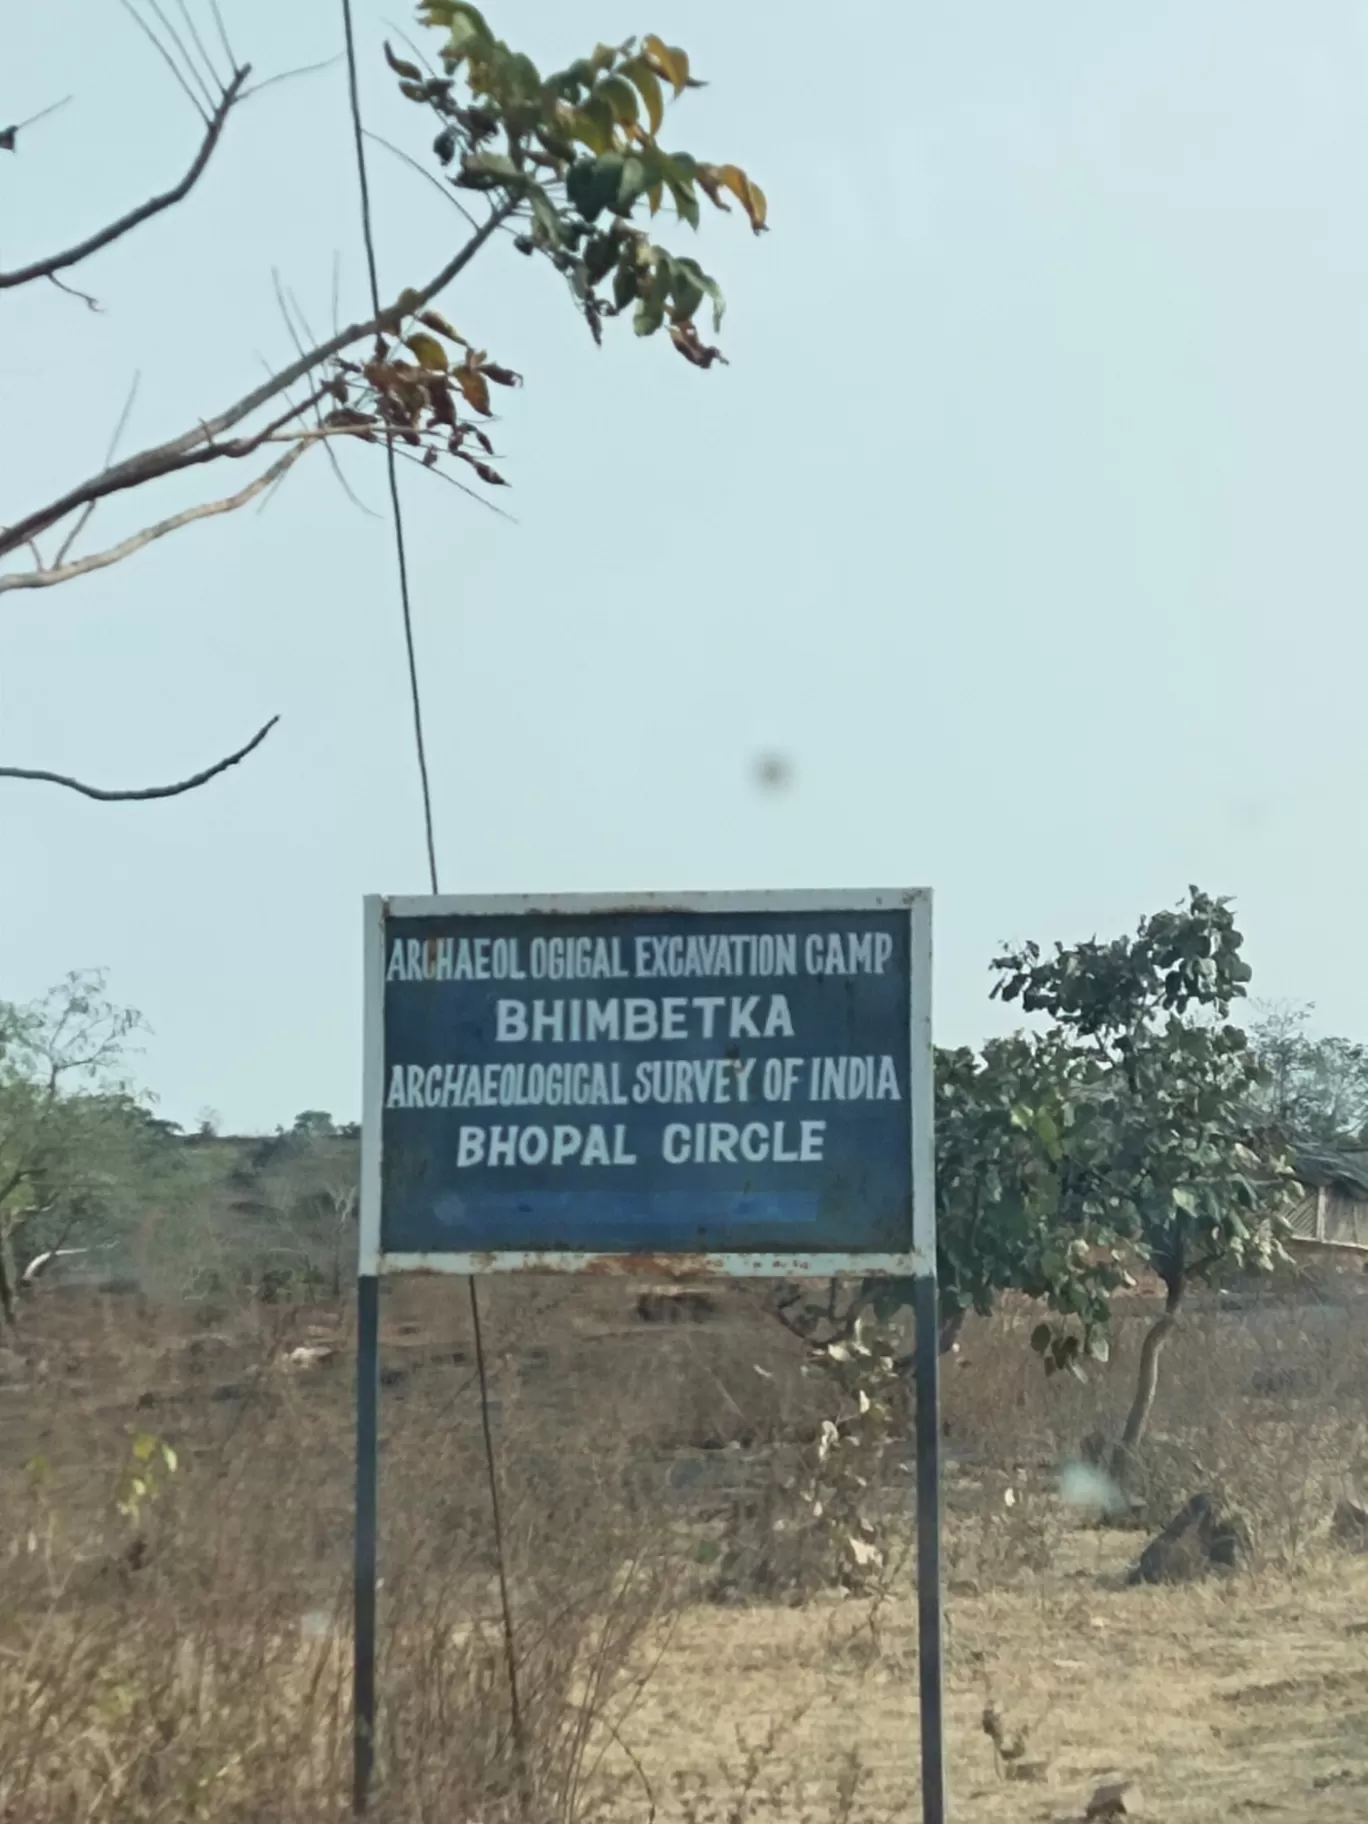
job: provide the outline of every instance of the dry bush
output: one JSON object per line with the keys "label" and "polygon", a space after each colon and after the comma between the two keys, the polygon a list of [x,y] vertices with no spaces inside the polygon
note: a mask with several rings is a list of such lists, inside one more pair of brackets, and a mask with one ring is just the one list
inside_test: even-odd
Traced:
{"label": "dry bush", "polygon": [[[350,1786],[350,1654],[347,1640],[352,1462],[352,1382],[346,1353],[303,1371],[289,1368],[274,1312],[220,1351],[212,1374],[196,1374],[191,1335],[127,1337],[120,1367],[93,1351],[103,1385],[54,1386],[51,1369],[24,1389],[24,1424],[47,1454],[2,1483],[0,1533],[7,1545],[0,1611],[0,1818],[34,1824],[73,1820],[320,1820],[343,1815]],[[481,1440],[466,1354],[455,1324],[452,1343],[422,1349],[385,1396],[382,1444],[382,1651],[376,1817],[415,1821],[522,1814],[529,1789],[543,1819],[590,1819],[643,1779],[620,1733],[656,1660],[678,1602],[682,1564],[672,1531],[630,1467],[612,1411],[578,1414],[571,1448],[544,1412],[521,1399],[516,1363],[496,1362],[506,1539],[517,1627],[522,1743],[513,1731]],[[162,1464],[158,1483],[121,1515],[131,1452]],[[175,1472],[139,1436],[173,1444]]]}
{"label": "dry bush", "polygon": [[1256,1564],[1293,1570],[1324,1545],[1336,1502],[1357,1496],[1368,1483],[1368,1313],[1357,1304],[1310,1304],[1295,1308],[1258,1307],[1248,1312],[1199,1314],[1184,1329],[1175,1396],[1147,1458],[1151,1510],[1173,1509],[1186,1494],[1206,1489],[1248,1525]]}
{"label": "dry bush", "polygon": [[[1141,1454],[1138,1486],[1145,1522],[1165,1522],[1194,1492],[1207,1491],[1246,1521],[1257,1563],[1291,1569],[1322,1545],[1337,1500],[1358,1497],[1368,1484],[1368,1306],[1353,1281],[1296,1282],[1280,1296],[1216,1297],[1186,1315],[1165,1350],[1151,1434]],[[1116,1316],[1110,1363],[1089,1368],[1086,1382],[1042,1375],[1028,1343],[1036,1315],[1024,1310],[967,1326],[960,1353],[946,1373],[945,1410],[950,1461],[962,1472],[950,1481],[949,1513],[979,1517],[979,1532],[961,1530],[950,1550],[978,1563],[960,1572],[988,1584],[1008,1576],[1033,1549],[1030,1533],[1040,1505],[1025,1498],[1004,1511],[1002,1492],[1039,1490],[1119,1436],[1131,1396],[1141,1340],[1156,1312],[1135,1307]]]}

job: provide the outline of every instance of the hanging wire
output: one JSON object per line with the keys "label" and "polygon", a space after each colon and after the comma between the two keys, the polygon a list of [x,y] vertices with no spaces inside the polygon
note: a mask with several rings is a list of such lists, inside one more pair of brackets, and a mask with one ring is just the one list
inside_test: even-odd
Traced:
{"label": "hanging wire", "polygon": [[[487,1477],[496,1552],[513,1745],[524,1796],[528,1795],[526,1746],[519,1690],[515,1633],[492,1421],[489,1377],[484,1346],[477,1281],[472,1274],[468,1281]],[[431,788],[424,737],[420,687],[416,656],[406,544],[393,437],[386,434],[386,456],[409,683],[414,739],[419,772],[431,893],[439,893]],[[378,318],[381,307],[365,147],[365,131],[360,107],[352,0],[341,0],[345,35],[349,100],[359,186],[361,219],[373,315]]]}

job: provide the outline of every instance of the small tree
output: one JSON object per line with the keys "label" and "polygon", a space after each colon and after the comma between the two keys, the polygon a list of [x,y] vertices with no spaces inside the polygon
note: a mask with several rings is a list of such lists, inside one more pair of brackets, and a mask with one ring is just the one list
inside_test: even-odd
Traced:
{"label": "small tree", "polygon": [[[449,479],[492,489],[506,485],[490,438],[496,390],[518,385],[519,376],[453,327],[436,302],[486,249],[507,244],[555,272],[597,343],[607,322],[626,315],[638,337],[663,332],[686,361],[707,370],[723,357],[698,331],[699,314],[708,304],[715,329],[724,312],[721,288],[694,258],[655,241],[648,223],[663,212],[694,231],[704,199],[722,211],[737,204],[758,234],[766,225],[766,198],[738,165],[705,161],[662,144],[667,102],[698,86],[686,53],[653,35],[608,46],[549,74],[496,36],[481,12],[464,0],[422,0],[419,20],[438,34],[435,66],[385,53],[404,97],[432,117],[437,181],[464,223],[460,243],[429,276],[383,300],[377,286],[367,315],[318,342],[281,302],[298,354],[219,410],[196,409],[182,434],[118,459],[0,528],[0,592],[51,588],[107,568],[192,523],[234,511],[276,486],[310,452],[360,444],[382,447],[392,468],[396,458],[447,471]],[[164,215],[192,193],[252,90],[250,66],[237,57],[221,28],[198,33],[187,9],[184,39],[154,7],[162,36],[138,16],[200,111],[203,136],[181,181],[81,240],[0,271],[0,291],[49,282],[71,292],[71,277],[109,247]],[[93,513],[119,496],[155,499],[167,479],[195,470],[212,485],[208,496],[94,552],[76,552]],[[163,797],[195,788],[247,755],[269,733],[270,722],[245,747],[185,781],[138,791],[110,791],[37,769],[0,767],[0,775],[58,783],[96,798]],[[33,120],[0,130],[0,150],[18,151]],[[213,478],[232,472],[239,480],[231,493],[212,493]]]}
{"label": "small tree", "polygon": [[[1229,904],[1192,888],[1185,904],[1141,921],[1133,936],[1057,947],[1047,957],[1034,942],[995,958],[993,995],[1043,1022],[975,1050],[941,1050],[936,1059],[937,1219],[943,1347],[951,1342],[968,1310],[990,1314],[1003,1291],[1021,1292],[1049,1309],[1032,1338],[1047,1371],[1085,1372],[1087,1357],[1107,1360],[1112,1295],[1133,1280],[1127,1262],[1153,1269],[1165,1286],[1165,1309],[1146,1335],[1134,1394],[1117,1452],[1118,1469],[1126,1470],[1143,1442],[1156,1396],[1161,1355],[1191,1287],[1243,1269],[1269,1267],[1278,1255],[1287,1173],[1279,1138],[1262,1102],[1267,1080],[1256,1048],[1230,1017],[1250,978]],[[911,1282],[870,1280],[811,1297],[795,1285],[778,1289],[775,1313],[811,1346],[815,1363],[836,1362],[843,1385],[862,1362],[886,1358],[889,1345],[878,1331],[912,1303]],[[861,1338],[861,1354],[851,1357],[850,1339]],[[913,1358],[894,1358],[905,1374]]]}
{"label": "small tree", "polygon": [[317,1110],[304,1110],[295,1117],[292,1127],[293,1134],[311,1142],[332,1137],[336,1131],[331,1115],[325,1111]]}
{"label": "small tree", "polygon": [[59,1249],[76,1239],[88,1244],[134,1192],[153,1155],[161,1159],[171,1144],[164,1129],[131,1092],[123,1070],[127,1042],[142,1024],[138,1015],[105,999],[103,975],[73,972],[41,999],[24,1006],[0,1003],[0,1315],[14,1324],[23,1261]]}
{"label": "small tree", "polygon": [[[1051,1304],[1067,1310],[1070,1284],[1088,1283],[1094,1249],[1124,1247],[1157,1274],[1166,1289],[1165,1309],[1145,1337],[1135,1393],[1120,1442],[1123,1461],[1138,1449],[1146,1432],[1157,1388],[1160,1356],[1191,1287],[1245,1269],[1270,1267],[1280,1251],[1279,1214],[1287,1173],[1277,1137],[1257,1108],[1264,1074],[1255,1048],[1230,1017],[1251,976],[1229,904],[1192,888],[1185,906],[1142,920],[1134,936],[1057,948],[1049,958],[1033,943],[997,958],[995,996],[1049,1022],[1038,1046],[1067,1059],[1068,1088],[1057,1133],[1053,1120],[1039,1137],[1055,1164],[1057,1235],[1068,1244],[1050,1255]],[[1036,1346],[1058,1358],[1058,1331],[1042,1324]],[[1062,1259],[1066,1272],[1056,1288],[1053,1274]]]}

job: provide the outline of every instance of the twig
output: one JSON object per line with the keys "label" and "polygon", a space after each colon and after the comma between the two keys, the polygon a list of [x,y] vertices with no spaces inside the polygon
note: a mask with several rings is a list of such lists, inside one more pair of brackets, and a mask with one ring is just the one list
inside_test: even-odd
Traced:
{"label": "twig", "polygon": [[220,42],[230,69],[238,68],[238,61],[232,49],[219,5],[217,0],[209,0],[210,9],[215,22]]}
{"label": "twig", "polygon": [[152,800],[181,795],[200,787],[249,756],[266,738],[280,718],[275,715],[243,747],[195,775],[171,785],[129,790],[106,789],[89,785],[74,778],[45,770],[0,766],[0,777],[57,784],[89,798],[103,802]]}
{"label": "twig", "polygon": [[113,565],[155,541],[195,521],[224,514],[238,509],[281,479],[316,438],[307,436],[292,444],[285,454],[237,494],[196,505],[143,529],[104,551],[32,573],[28,572],[0,576],[0,592],[53,586]]}
{"label": "twig", "polygon": [[261,440],[247,437],[231,444],[215,444],[215,439],[340,352],[379,331],[389,330],[407,314],[421,309],[457,277],[520,204],[520,198],[511,196],[499,205],[484,224],[423,287],[406,291],[402,298],[362,323],[353,323],[246,394],[225,410],[169,442],[143,451],[93,477],[0,532],[0,556],[4,556],[90,502],[218,457],[248,454]]}
{"label": "twig", "polygon": [[380,511],[369,506],[361,499],[346,477],[331,439],[325,438],[322,442],[322,446],[328,458],[333,473],[344,493],[352,505],[368,517],[383,519],[384,515]]}
{"label": "twig", "polygon": [[173,24],[167,17],[158,0],[146,0],[164,30],[170,38],[184,61],[186,68],[199,86],[205,100],[212,110],[214,104],[214,95],[194,61],[187,51]]}
{"label": "twig", "polygon": [[[136,371],[134,377],[105,453],[104,460],[106,467],[113,460],[130,416],[140,383],[140,371]],[[95,511],[95,504],[91,503],[83,512],[59,548],[54,559],[54,564],[59,566],[64,562],[75,542]]]}
{"label": "twig", "polygon": [[[278,307],[297,355],[303,357],[305,353],[304,346],[296,329],[290,306],[292,298],[288,301],[280,277],[278,268],[272,267],[271,278]],[[308,334],[307,325],[304,325],[305,333]]]}
{"label": "twig", "polygon": [[167,66],[195,109],[207,126],[211,117],[205,115],[204,110],[190,85],[174,59],[129,0],[120,0],[120,4],[148,39]]}
{"label": "twig", "polygon": [[340,60],[340,54],[331,58],[278,73],[259,82],[243,92],[241,99],[245,101],[280,83],[326,70],[336,65]]}
{"label": "twig", "polygon": [[250,71],[250,66],[242,66],[235,73],[206,126],[206,132],[196,157],[182,180],[170,190],[154,196],[70,249],[11,272],[0,272],[0,289],[12,288],[55,273],[83,261],[125,235],[146,221],[183,200],[201,176],[221,137],[224,126]]}
{"label": "twig", "polygon": [[86,304],[87,308],[99,314],[103,308],[96,297],[60,279],[54,274],[47,274],[48,282],[68,295]]}
{"label": "twig", "polygon": [[[272,268],[272,280],[278,304],[289,334],[298,354],[304,352],[294,321],[296,316],[310,342],[314,340],[313,332],[293,293],[284,291],[276,268]],[[368,516],[378,518],[383,517],[377,510],[369,508],[358,497],[345,476],[330,437],[323,433],[321,441],[336,480],[351,504]],[[315,403],[315,421],[320,432],[324,433],[320,409]],[[334,264],[334,286],[336,282],[336,258]],[[336,308],[334,308],[334,326],[336,323]],[[270,496],[263,503],[263,512]]]}
{"label": "twig", "polygon": [[[215,84],[221,89],[223,84],[196,27],[193,16],[185,0],[176,0],[177,8],[198,51]],[[231,58],[228,65],[230,74],[235,65]]]}
{"label": "twig", "polygon": [[451,188],[402,149],[370,129],[364,129],[364,136],[382,147],[411,168],[438,190],[445,200],[454,206],[472,227],[476,225],[473,217]]}
{"label": "twig", "polygon": [[395,445],[395,455],[401,459],[412,463],[457,489],[490,512],[514,525],[519,523],[516,517],[502,508],[493,500],[457,479],[454,475],[434,464],[428,464],[408,450]]}
{"label": "twig", "polygon": [[65,106],[73,99],[69,95],[49,105],[33,115],[0,131],[0,149],[13,152],[17,150],[16,142],[18,134]]}

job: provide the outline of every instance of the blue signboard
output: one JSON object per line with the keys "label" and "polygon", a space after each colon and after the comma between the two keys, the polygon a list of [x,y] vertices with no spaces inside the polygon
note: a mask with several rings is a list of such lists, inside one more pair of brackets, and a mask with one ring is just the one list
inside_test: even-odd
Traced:
{"label": "blue signboard", "polygon": [[612,1257],[703,1257],[715,1271],[775,1271],[807,1258],[819,1272],[840,1258],[862,1271],[917,1271],[930,1223],[929,903],[924,893],[719,895],[684,900],[375,900],[367,902],[368,1013],[362,1271],[418,1265],[462,1271],[588,1265]]}

